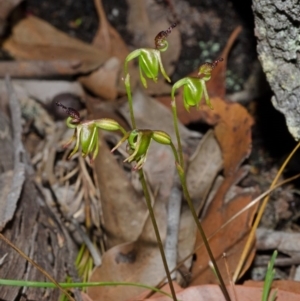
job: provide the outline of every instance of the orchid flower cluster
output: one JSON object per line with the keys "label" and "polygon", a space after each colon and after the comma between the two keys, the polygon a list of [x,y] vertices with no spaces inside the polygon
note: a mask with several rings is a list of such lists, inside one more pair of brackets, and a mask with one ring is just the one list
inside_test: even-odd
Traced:
{"label": "orchid flower cluster", "polygon": [[94,120],[81,121],[79,112],[72,108],[66,107],[61,103],[57,101],[56,105],[63,108],[69,116],[67,119],[66,123],[69,128],[75,129],[74,133],[70,140],[64,145],[65,148],[69,146],[75,139],[76,141],[75,147],[68,157],[69,160],[81,147],[81,155],[85,157],[90,154],[90,162],[92,163],[95,159],[99,150],[98,129],[109,131],[122,131],[123,137],[115,147],[110,151],[112,152],[118,148],[123,142],[127,141],[128,143],[127,151],[130,156],[123,161],[130,163],[134,161],[137,163],[133,170],[142,168],[146,160],[146,156],[151,142],[153,140],[159,143],[167,145],[171,145],[172,143],[170,136],[166,133],[162,131],[144,130],[133,130],[128,132],[113,119],[105,118]]}
{"label": "orchid flower cluster", "polygon": [[120,131],[123,136],[111,152],[115,151],[122,143],[127,142],[127,150],[128,156],[123,162],[135,162],[134,170],[138,170],[146,201],[155,232],[158,245],[172,294],[173,300],[177,300],[176,296],[160,236],[153,211],[149,194],[142,168],[145,163],[150,144],[153,140],[158,143],[171,147],[175,158],[175,163],[183,190],[184,196],[188,204],[211,261],[220,284],[226,300],[231,300],[223,280],[194,207],[187,188],[184,170],[183,154],[181,144],[179,132],[175,95],[177,89],[183,86],[183,101],[185,109],[189,111],[190,107],[196,107],[198,110],[203,95],[208,106],[213,110],[207,91],[206,82],[210,80],[213,69],[224,59],[220,58],[212,63],[205,63],[199,67],[198,77],[186,77],[176,82],[173,86],[171,92],[171,102],[174,126],[177,140],[177,150],[175,147],[169,135],[161,130],[137,129],[135,122],[130,83],[130,75],[128,71],[128,63],[138,57],[140,80],[144,87],[147,88],[146,78],[157,82],[159,71],[169,83],[171,80],[166,73],[162,63],[161,52],[168,50],[168,45],[167,38],[177,24],[175,22],[166,30],[159,33],[155,38],[155,48],[151,49],[147,48],[138,49],[130,53],[125,60],[124,70],[125,74],[124,82],[127,94],[130,114],[132,126],[132,130],[127,131],[114,120],[106,118],[82,121],[78,112],[59,103],[56,104],[64,109],[69,117],[66,122],[68,127],[74,129],[74,135],[65,146],[69,146],[75,139],[75,147],[68,157],[70,158],[80,149],[83,157],[89,156],[92,163],[97,156],[99,150],[98,129],[109,131]]}
{"label": "orchid flower cluster", "polygon": [[[142,130],[135,129],[135,121],[132,131],[127,132],[114,120],[106,118],[95,120],[88,120],[82,121],[79,114],[75,109],[66,107],[61,103],[55,103],[59,106],[64,109],[69,116],[66,121],[68,127],[76,130],[72,138],[65,145],[66,148],[74,141],[76,141],[75,146],[68,158],[71,158],[80,148],[83,157],[90,156],[90,162],[94,162],[99,150],[98,129],[109,131],[122,131],[123,137],[119,142],[112,150],[112,152],[118,148],[126,140],[128,145],[127,149],[129,156],[124,162],[136,162],[135,170],[142,168],[146,160],[148,149],[152,140],[162,144],[173,146],[170,136],[166,133],[162,131]],[[178,24],[174,23],[168,29],[157,34],[155,38],[155,48],[143,48],[135,50],[128,55],[125,61],[125,86],[130,89],[130,76],[128,72],[128,62],[138,57],[139,67],[140,79],[144,87],[147,88],[147,83],[145,77],[156,82],[160,71],[164,78],[169,82],[171,81],[164,69],[161,58],[161,52],[168,50],[168,43],[166,39],[173,29]],[[205,63],[199,67],[198,77],[186,77],[176,82],[172,87],[171,96],[174,101],[175,93],[177,89],[183,86],[183,99],[184,105],[187,110],[191,107],[198,108],[203,95],[208,106],[212,108],[206,87],[206,83],[211,77],[212,71],[221,60],[221,58],[212,63]],[[131,111],[133,116],[133,108]]]}

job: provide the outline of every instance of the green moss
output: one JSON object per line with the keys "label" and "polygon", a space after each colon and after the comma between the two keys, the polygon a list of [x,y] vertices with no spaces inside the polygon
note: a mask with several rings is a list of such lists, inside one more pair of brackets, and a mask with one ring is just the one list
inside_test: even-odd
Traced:
{"label": "green moss", "polygon": [[233,73],[231,70],[227,70],[226,73],[226,89],[232,92],[236,92],[241,91],[244,83],[243,79],[238,76],[238,75]]}

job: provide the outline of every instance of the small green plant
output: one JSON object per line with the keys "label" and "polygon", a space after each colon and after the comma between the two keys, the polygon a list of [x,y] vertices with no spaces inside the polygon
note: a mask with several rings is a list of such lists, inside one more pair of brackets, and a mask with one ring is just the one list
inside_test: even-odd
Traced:
{"label": "small green plant", "polygon": [[190,107],[195,107],[198,109],[203,96],[203,93],[207,105],[213,110],[208,94],[206,87],[206,82],[210,80],[213,69],[217,66],[218,62],[224,61],[222,57],[211,63],[207,62],[200,66],[198,74],[198,77],[186,77],[178,81],[173,85],[171,95],[173,100],[175,98],[175,94],[176,90],[182,86],[184,87],[183,94],[183,100],[185,108],[188,112]]}
{"label": "small green plant", "polygon": [[273,254],[269,263],[268,262],[268,267],[264,283],[263,290],[262,301],[275,301],[277,296],[277,291],[275,290],[273,294],[269,300],[269,297],[271,290],[272,283],[274,279],[275,271],[274,266],[276,258],[278,254],[277,250],[276,249],[273,253]]}
{"label": "small green plant", "polygon": [[222,57],[211,63],[207,62],[200,66],[198,74],[198,77],[186,77],[176,82],[173,86],[171,92],[171,96],[172,100],[171,104],[172,108],[173,119],[176,136],[180,161],[180,165],[184,168],[183,154],[181,141],[179,132],[178,123],[176,103],[175,94],[176,90],[183,86],[183,102],[185,108],[188,112],[190,107],[195,107],[198,109],[203,96],[203,93],[207,105],[213,110],[208,94],[206,87],[206,82],[210,80],[213,69],[217,66],[218,62],[224,61]]}
{"label": "small green plant", "polygon": [[128,71],[128,64],[132,59],[138,58],[139,65],[140,77],[142,83],[145,88],[147,88],[147,83],[144,75],[155,82],[157,81],[159,70],[160,70],[165,79],[169,82],[171,81],[166,73],[162,63],[161,56],[161,52],[168,50],[168,43],[166,39],[173,29],[178,24],[174,23],[168,29],[157,34],[154,40],[155,42],[155,48],[143,48],[135,50],[128,55],[125,60],[125,64],[124,68],[125,74],[125,81],[124,81],[129,103],[132,128],[135,129],[136,127],[134,115],[132,105],[132,96],[130,84],[130,75]]}
{"label": "small green plant", "polygon": [[166,73],[162,63],[160,53],[167,50],[168,44],[166,39],[176,25],[176,22],[165,31],[161,31],[155,38],[155,49],[139,49],[130,53],[125,60],[125,84],[128,100],[132,126],[132,131],[126,132],[116,121],[109,119],[105,119],[85,121],[81,121],[80,117],[78,112],[71,108],[67,108],[58,102],[57,105],[63,108],[69,116],[67,120],[67,126],[76,129],[73,136],[67,145],[76,139],[76,145],[69,157],[70,157],[81,148],[82,155],[85,156],[91,154],[91,161],[96,158],[98,151],[98,137],[97,133],[98,129],[113,131],[118,130],[122,132],[123,136],[120,141],[112,150],[113,151],[119,147],[123,142],[127,141],[127,151],[129,155],[124,162],[135,162],[136,164],[133,169],[138,171],[150,216],[154,229],[158,245],[168,280],[173,300],[177,300],[159,232],[151,203],[150,196],[142,168],[146,160],[149,147],[152,140],[171,147],[174,155],[175,163],[181,183],[185,199],[190,207],[191,212],[206,248],[220,284],[223,293],[226,300],[229,301],[230,297],[227,290],[211,250],[205,234],[192,203],[187,187],[184,168],[183,156],[178,127],[178,121],[176,107],[175,94],[176,90],[182,86],[184,90],[183,95],[184,106],[188,111],[191,106],[199,107],[200,102],[203,95],[208,106],[212,108],[206,87],[206,83],[211,77],[212,72],[216,65],[223,60],[221,58],[212,63],[205,63],[199,67],[198,77],[193,78],[187,77],[175,83],[171,91],[173,119],[177,140],[178,150],[177,150],[168,134],[160,130],[154,131],[147,129],[136,129],[136,126],[132,101],[132,94],[130,84],[130,76],[128,72],[128,63],[133,59],[138,58],[140,75],[140,79],[144,87],[147,87],[146,77],[156,82],[159,70],[166,80],[171,81]]}
{"label": "small green plant", "polygon": [[[171,298],[172,298],[172,296],[164,291],[161,290],[154,287],[138,283],[128,282],[111,282],[107,281],[109,282],[81,282],[75,283],[77,282],[68,283],[70,282],[62,283],[58,283],[58,285],[64,289],[77,288],[99,287],[102,286],[131,286],[144,288],[152,291],[160,293]],[[21,280],[4,279],[0,279],[0,286],[5,286],[24,287],[47,288],[57,288],[57,287],[54,283],[48,282],[40,282]],[[67,298],[70,300],[75,300],[72,298]]]}

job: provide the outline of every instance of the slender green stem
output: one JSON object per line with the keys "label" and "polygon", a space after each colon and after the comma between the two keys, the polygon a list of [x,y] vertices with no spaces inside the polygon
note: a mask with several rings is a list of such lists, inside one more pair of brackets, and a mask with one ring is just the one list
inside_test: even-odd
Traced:
{"label": "slender green stem", "polygon": [[[171,298],[173,297],[169,294],[157,288],[150,286],[138,283],[128,282],[88,282],[84,283],[59,283],[59,285],[63,288],[82,288],[86,287],[109,286],[134,286],[148,289],[153,291],[158,292]],[[49,282],[40,282],[30,281],[16,280],[4,279],[0,279],[0,285],[7,286],[27,287],[46,288],[56,288],[56,284]]]}
{"label": "slender green stem", "polygon": [[179,159],[179,163],[184,170],[184,166],[183,153],[181,141],[178,124],[177,110],[176,106],[176,102],[175,97],[171,102],[173,118],[174,126],[178,147]]}
{"label": "slender green stem", "polygon": [[[263,288],[262,301],[268,301],[271,290],[272,283],[274,279],[275,272],[274,267],[275,261],[279,251],[275,250],[268,265],[268,267],[265,279]],[[271,300],[273,300],[272,298]],[[275,292],[276,294],[276,291]],[[273,296],[272,297],[273,299]]]}
{"label": "slender green stem", "polygon": [[131,121],[132,125],[132,129],[136,129],[136,124],[134,115],[133,106],[132,96],[131,92],[130,81],[130,76],[128,72],[125,78],[125,81],[124,81],[127,94],[129,107]]}
{"label": "slender green stem", "polygon": [[176,164],[179,164],[181,166],[179,162],[179,159],[177,151],[173,143],[171,142],[170,146],[171,146],[173,154],[174,155]]}
{"label": "slender green stem", "polygon": [[163,263],[168,280],[168,281],[173,299],[175,301],[177,300],[171,276],[169,270],[164,250],[163,246],[159,232],[154,213],[151,203],[150,195],[149,192],[145,179],[143,171],[143,169],[140,169],[139,172],[140,182],[141,182],[145,197],[150,217],[152,222],[158,245],[161,255]]}
{"label": "slender green stem", "polygon": [[175,158],[176,164],[175,162],[176,166],[178,172],[181,184],[183,189],[184,195],[189,207],[195,222],[202,238],[204,244],[206,248],[211,261],[214,267],[217,276],[220,283],[221,289],[227,301],[231,300],[228,292],[222,277],[215,260],[208,242],[207,238],[200,222],[198,218],[198,216],[195,210],[187,188],[185,175],[184,170],[180,163],[178,159],[178,154],[175,147],[173,143],[170,144]]}
{"label": "slender green stem", "polygon": [[119,126],[119,128],[123,135],[126,135],[127,131],[121,126]]}
{"label": "slender green stem", "polygon": [[217,276],[220,283],[220,286],[226,300],[229,301],[231,300],[223,279],[220,272],[212,252],[207,239],[204,231],[200,222],[198,218],[198,216],[194,207],[187,188],[185,176],[184,171],[181,166],[177,163],[176,164],[181,183],[183,189],[184,195],[189,207],[200,234],[209,256],[215,270]]}

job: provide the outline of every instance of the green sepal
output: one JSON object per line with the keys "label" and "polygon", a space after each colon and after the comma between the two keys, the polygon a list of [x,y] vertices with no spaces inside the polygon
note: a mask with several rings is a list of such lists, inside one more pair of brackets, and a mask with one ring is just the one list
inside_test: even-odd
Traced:
{"label": "green sepal", "polygon": [[88,125],[82,127],[80,137],[80,143],[82,152],[82,156],[85,157],[91,153],[93,157],[96,157],[97,154],[94,153],[96,149],[96,145],[98,142],[98,134],[96,125],[93,123],[89,124],[86,124]]}
{"label": "green sepal", "polygon": [[202,89],[203,89],[204,96],[206,103],[209,107],[212,111],[213,109],[213,107],[210,101],[210,99],[206,88],[206,84],[204,80],[201,80]]}
{"label": "green sepal", "polygon": [[166,145],[171,145],[172,141],[171,142],[171,138],[166,132],[160,131],[153,131],[152,137],[154,141],[155,140],[158,143]]}
{"label": "green sepal", "polygon": [[122,138],[115,146],[111,151],[112,154],[118,147],[120,147],[121,144],[125,142],[128,138],[131,132],[127,132]]}
{"label": "green sepal", "polygon": [[174,101],[175,97],[175,92],[179,87],[183,86],[183,100],[185,108],[188,112],[190,107],[195,107],[199,110],[200,103],[203,96],[203,93],[207,105],[212,109],[214,108],[211,104],[210,99],[207,92],[205,80],[202,78],[190,77],[186,77],[178,81],[173,85],[171,93],[171,96]]}
{"label": "green sepal", "polygon": [[160,53],[156,50],[155,50],[157,53],[158,65],[159,63],[160,70],[165,79],[169,82],[171,82],[171,81],[166,72],[162,63],[161,57]]}
{"label": "green sepal", "polygon": [[128,73],[128,62],[133,59],[138,57],[139,65],[140,80],[145,88],[147,88],[146,78],[152,79],[155,83],[157,81],[159,70],[160,70],[165,79],[169,82],[171,81],[166,72],[162,64],[160,50],[154,49],[148,49],[144,48],[140,49],[134,51],[128,55],[125,61],[125,68],[124,66],[125,74],[125,86]]}
{"label": "green sepal", "polygon": [[130,61],[135,58],[136,58],[140,55],[141,51],[141,49],[136,49],[138,50],[135,50],[128,54],[128,55],[125,60],[124,66],[125,78],[128,74],[128,65],[129,61]]}
{"label": "green sepal", "polygon": [[68,157],[69,160],[77,151],[78,151],[80,142],[80,135],[82,127],[78,126],[75,130],[74,134],[71,139],[65,146],[66,147],[75,139],[76,139],[76,143],[74,148],[73,150]]}
{"label": "green sepal", "polygon": [[152,79],[156,82],[157,80],[159,68],[158,56],[161,55],[156,51],[158,50],[150,49],[141,49],[141,52],[139,58],[139,66],[142,72],[144,72],[144,73],[147,78]]}
{"label": "green sepal", "polygon": [[120,130],[121,129],[121,125],[120,127],[119,123],[112,119],[106,118],[101,118],[103,119],[94,120],[95,125],[99,128],[103,130],[112,131]]}
{"label": "green sepal", "polygon": [[203,92],[203,87],[201,83],[198,78],[193,78],[189,77],[188,79],[187,77],[187,83],[185,84],[183,92],[184,104],[186,108],[193,107],[195,106],[198,110],[200,102],[202,98]]}
{"label": "green sepal", "polygon": [[178,80],[172,87],[171,93],[171,97],[174,101],[175,97],[175,93],[178,88],[179,90],[179,88],[187,83],[187,79],[188,79],[186,76],[185,78]]}

